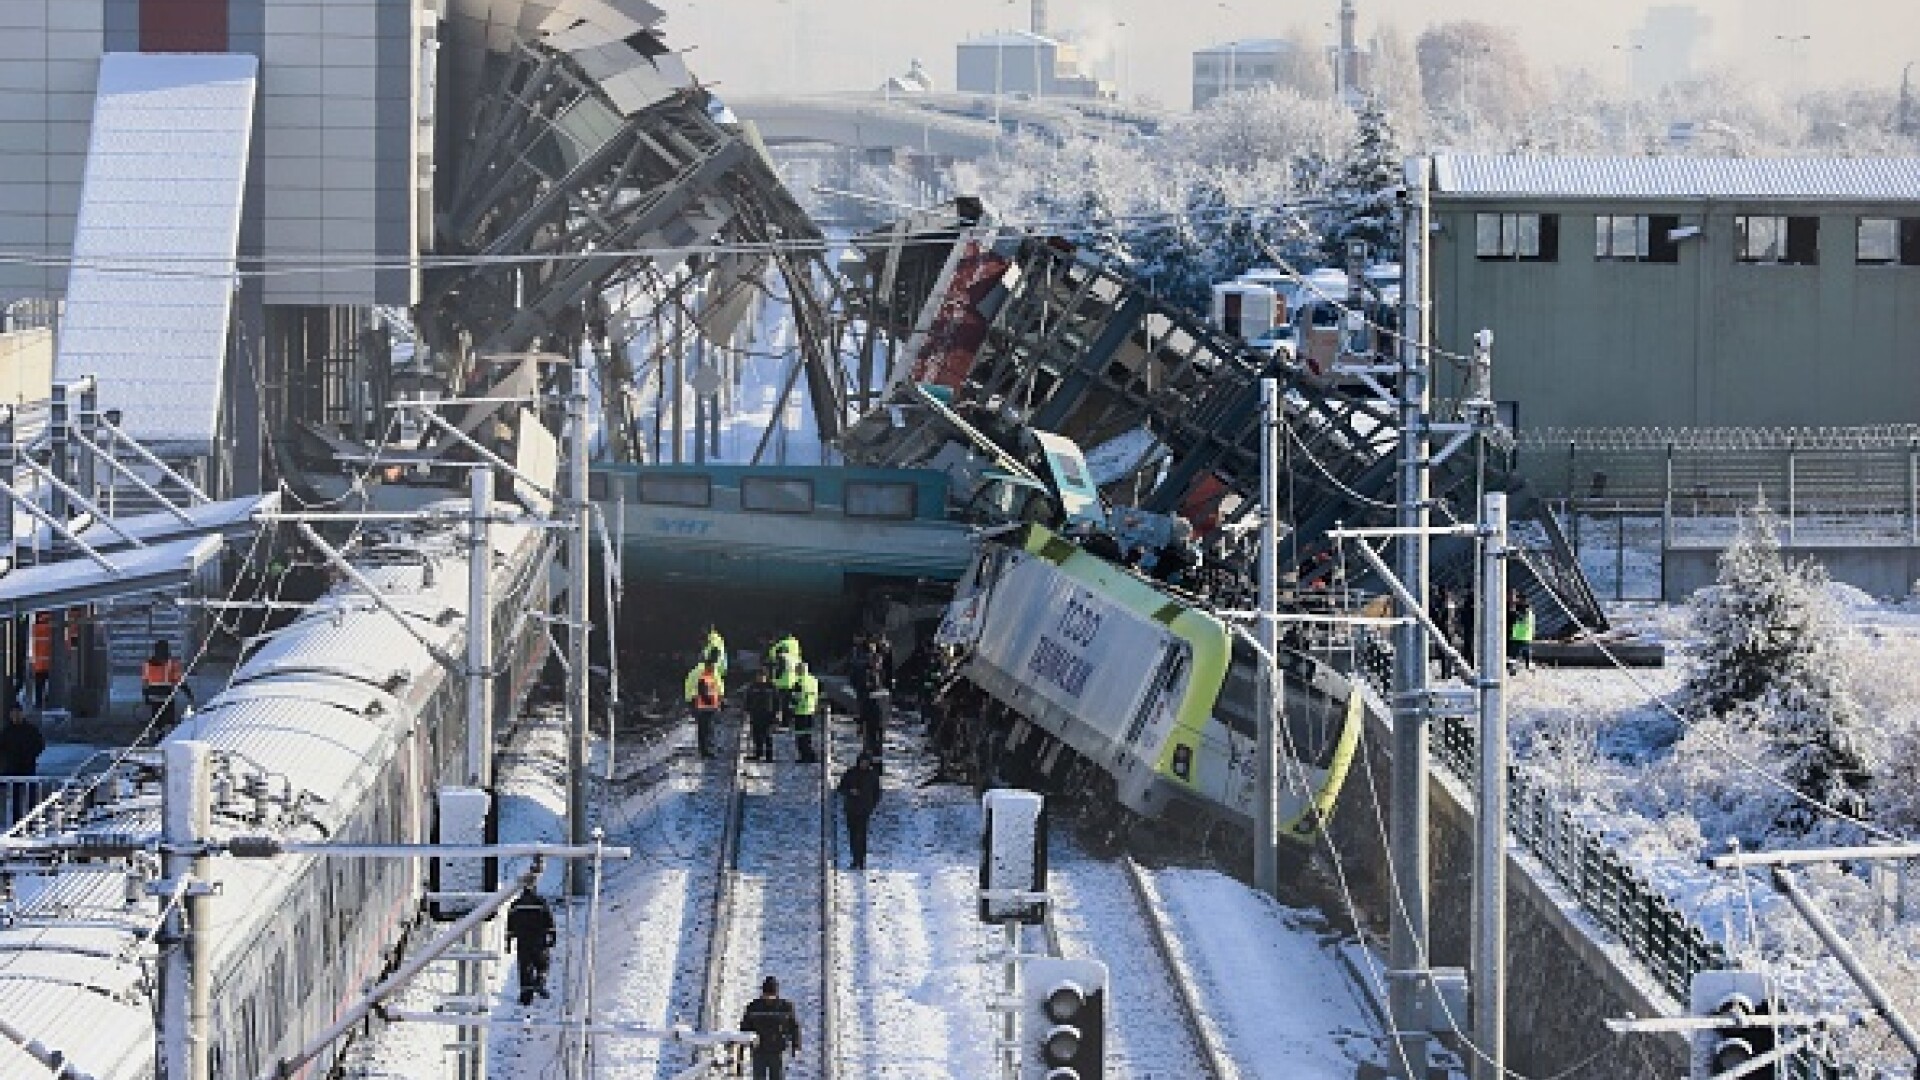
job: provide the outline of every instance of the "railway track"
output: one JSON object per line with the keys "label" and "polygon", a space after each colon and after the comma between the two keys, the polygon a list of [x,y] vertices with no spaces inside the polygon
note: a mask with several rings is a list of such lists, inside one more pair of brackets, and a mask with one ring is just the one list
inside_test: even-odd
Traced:
{"label": "railway track", "polygon": [[834,1080],[836,1016],[834,997],[835,944],[830,915],[835,909],[835,843],[831,808],[832,738],[821,733],[821,764],[807,765],[788,760],[760,764],[747,758],[748,741],[743,735],[736,740],[726,814],[718,858],[719,867],[698,1027],[709,1031],[734,1029],[746,1004],[759,994],[763,977],[778,977],[782,995],[795,1004],[802,1030],[802,1052],[790,1060],[787,1075],[792,1080]]}
{"label": "railway track", "polygon": [[1131,856],[1123,856],[1121,860],[1130,891],[1138,905],[1160,959],[1172,976],[1171,981],[1188,1032],[1210,1076],[1217,1080],[1241,1080],[1242,1074],[1225,1047],[1225,1034],[1199,999],[1194,972],[1173,934],[1157,891],[1145,872]]}

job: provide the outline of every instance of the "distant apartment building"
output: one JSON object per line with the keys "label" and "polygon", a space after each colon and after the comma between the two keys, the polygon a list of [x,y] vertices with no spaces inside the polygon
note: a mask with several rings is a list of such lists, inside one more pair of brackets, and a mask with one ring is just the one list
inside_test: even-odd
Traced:
{"label": "distant apartment building", "polygon": [[1107,99],[1115,96],[1113,86],[1082,70],[1079,48],[1069,42],[1030,31],[1009,31],[964,41],[957,46],[956,89],[966,93],[1020,95],[1036,98]]}
{"label": "distant apartment building", "polygon": [[1284,68],[1291,60],[1295,46],[1290,42],[1272,37],[1227,42],[1197,51],[1193,54],[1192,108],[1199,110],[1216,98],[1234,93],[1276,85]]}
{"label": "distant apartment building", "polygon": [[1694,57],[1711,27],[1711,21],[1694,7],[1685,5],[1664,5],[1649,8],[1641,25],[1631,33],[1628,49],[1628,81],[1630,89],[1637,93],[1651,93],[1665,86],[1691,78],[1695,73]]}
{"label": "distant apartment building", "polygon": [[1569,158],[1443,154],[1435,159],[1433,283],[1436,344],[1467,353],[1475,330],[1493,330],[1495,396],[1516,402],[1523,427],[1871,425],[1914,422],[1920,411],[1920,159]]}

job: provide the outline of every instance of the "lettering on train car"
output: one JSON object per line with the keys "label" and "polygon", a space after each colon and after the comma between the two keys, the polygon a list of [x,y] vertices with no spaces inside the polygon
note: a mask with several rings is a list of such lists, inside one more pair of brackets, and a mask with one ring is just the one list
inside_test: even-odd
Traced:
{"label": "lettering on train car", "polygon": [[705,535],[712,529],[712,522],[693,519],[655,519],[654,528],[658,532],[679,536],[696,536]]}
{"label": "lettering on train car", "polygon": [[1093,665],[1057,642],[1052,637],[1043,635],[1028,664],[1030,673],[1058,687],[1070,696],[1080,697],[1093,671]]}

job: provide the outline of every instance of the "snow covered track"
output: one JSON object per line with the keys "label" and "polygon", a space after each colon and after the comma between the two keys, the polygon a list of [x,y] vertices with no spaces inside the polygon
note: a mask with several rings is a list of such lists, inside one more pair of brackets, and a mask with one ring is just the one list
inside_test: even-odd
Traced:
{"label": "snow covered track", "polygon": [[832,970],[831,925],[825,914],[832,911],[832,820],[828,803],[831,739],[823,739],[821,764],[803,764],[787,758],[770,763],[750,762],[742,737],[722,842],[723,873],[715,894],[715,914],[702,1005],[702,1027],[711,1030],[731,1029],[767,975],[780,979],[781,994],[795,1004],[802,1030],[802,1052],[790,1060],[787,1075],[794,1080],[829,1080],[833,1075]]}
{"label": "snow covered track", "polygon": [[1199,1000],[1194,977],[1174,944],[1170,928],[1161,910],[1159,897],[1137,862],[1129,855],[1121,859],[1131,893],[1137,902],[1149,929],[1155,951],[1171,976],[1169,980],[1177,997],[1189,1034],[1215,1080],[1238,1080],[1241,1074],[1224,1048],[1224,1037]]}

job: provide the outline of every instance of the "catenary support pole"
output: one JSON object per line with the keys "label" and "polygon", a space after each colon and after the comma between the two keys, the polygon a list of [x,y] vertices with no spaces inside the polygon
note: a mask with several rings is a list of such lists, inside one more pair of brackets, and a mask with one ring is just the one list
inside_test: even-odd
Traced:
{"label": "catenary support pole", "polygon": [[[568,399],[569,441],[568,495],[575,527],[569,537],[569,661],[567,698],[569,719],[569,822],[571,843],[581,847],[591,842],[587,815],[589,709],[588,646],[591,508],[588,497],[587,413],[588,403],[587,374],[583,356],[577,354],[573,362],[571,391]],[[586,897],[590,884],[589,867],[578,861],[569,863],[570,895]]]}
{"label": "catenary support pole", "polygon": [[[1279,518],[1277,469],[1280,414],[1280,395],[1277,379],[1267,378],[1261,381],[1261,494],[1262,516],[1258,571],[1259,641],[1270,659],[1278,656],[1277,609],[1277,557]],[[1259,727],[1260,763],[1254,870],[1256,888],[1271,895],[1278,891],[1278,853],[1276,849],[1280,790],[1280,758],[1277,728],[1285,708],[1283,684],[1277,669],[1262,684],[1265,688],[1262,715],[1268,719]]]}
{"label": "catenary support pole", "polygon": [[206,743],[185,740],[166,744],[163,751],[162,829],[163,872],[169,886],[190,878],[180,900],[167,908],[158,942],[160,949],[162,1080],[210,1080],[210,940],[207,934],[209,861],[199,847],[210,827],[209,747]]}
{"label": "catenary support pole", "polygon": [[[1426,701],[1428,635],[1423,622],[1410,618],[1394,631],[1390,863],[1396,896],[1391,916],[1389,1005],[1396,1051],[1390,1064],[1398,1076],[1412,1080],[1424,1077],[1429,1038],[1425,1025],[1424,999],[1428,991],[1428,751]],[[1413,157],[1405,165],[1402,337],[1397,388],[1400,440],[1396,525],[1408,530],[1424,530],[1428,524],[1427,355],[1428,158]],[[1413,531],[1396,541],[1396,573],[1415,604],[1425,603],[1427,540]]]}
{"label": "catenary support pole", "polygon": [[1480,601],[1478,628],[1480,716],[1473,901],[1474,925],[1472,948],[1472,1028],[1479,1053],[1472,1058],[1473,1080],[1502,1080],[1504,1068],[1505,949],[1505,845],[1507,809],[1507,729],[1504,654],[1507,536],[1506,494],[1492,491],[1483,497],[1482,521],[1487,531],[1481,542]]}
{"label": "catenary support pole", "polygon": [[[491,689],[492,627],[490,581],[492,563],[490,525],[494,486],[493,469],[483,460],[470,469],[471,514],[469,524],[469,613],[467,623],[467,785],[488,790],[492,785],[492,743]],[[464,999],[475,999],[485,994],[485,931],[483,923],[468,934],[466,956],[458,962],[457,994]],[[472,1026],[457,1029],[458,1080],[484,1080],[487,1074],[486,1031]]]}

